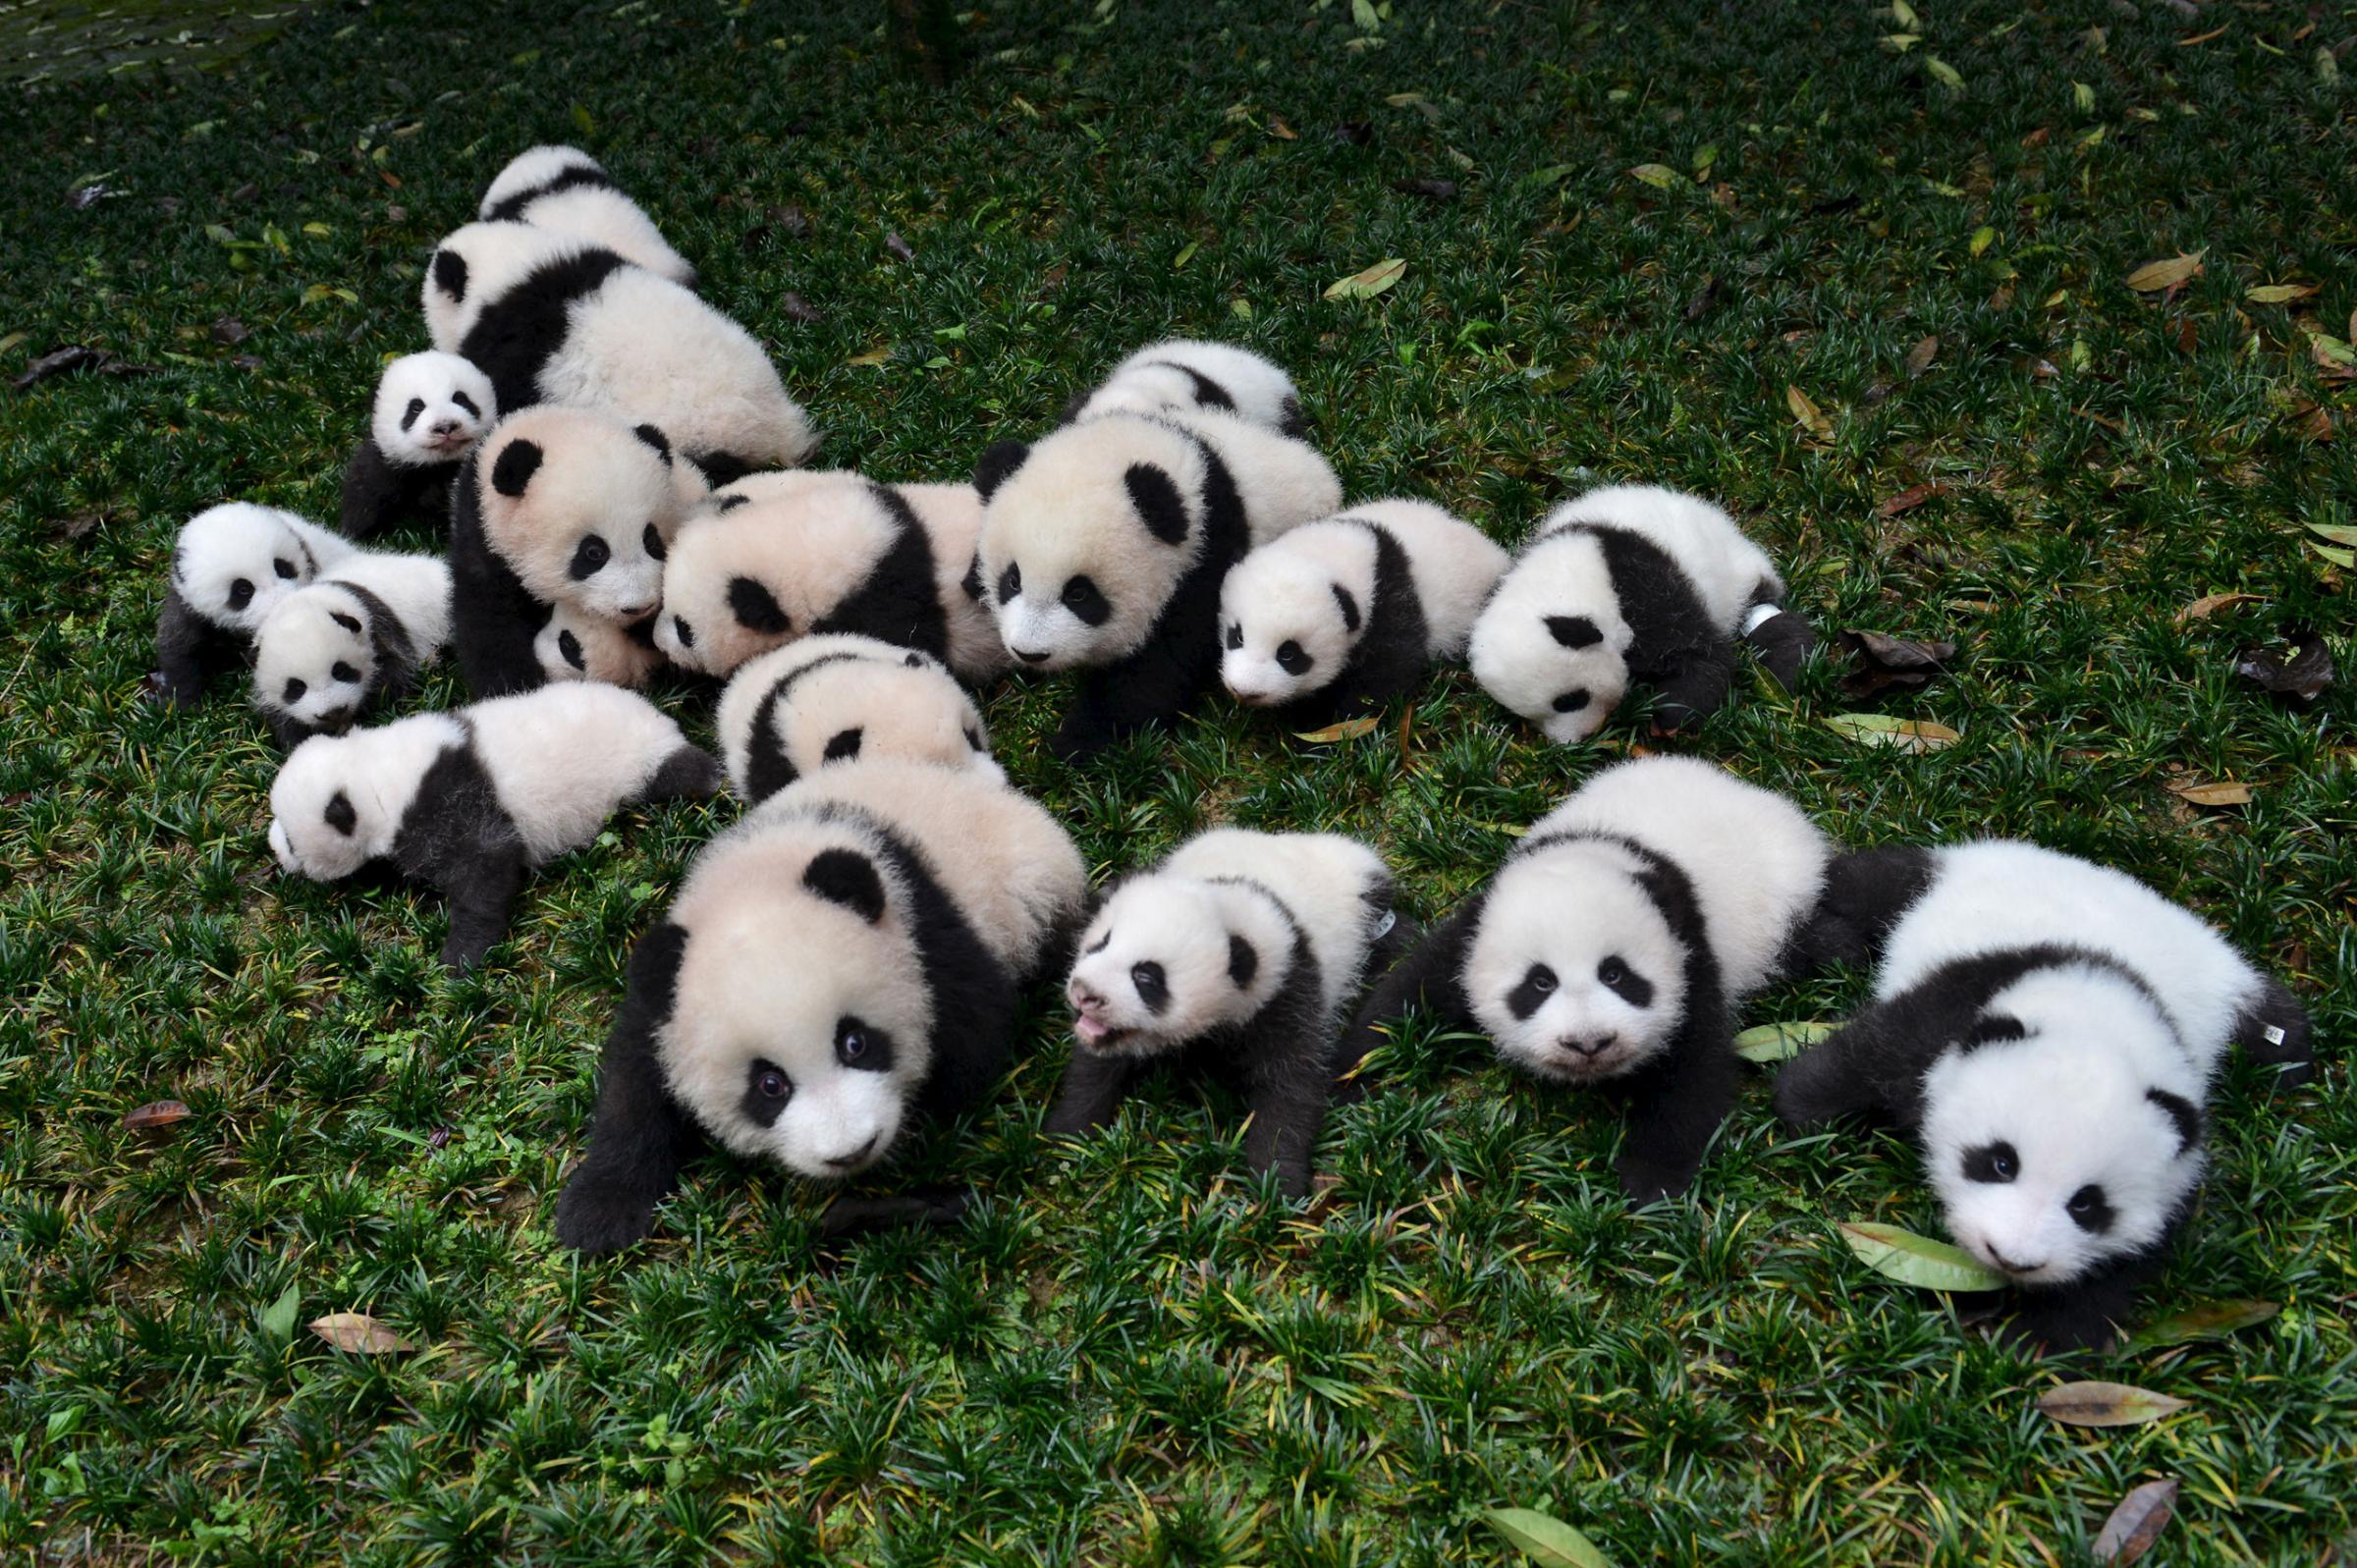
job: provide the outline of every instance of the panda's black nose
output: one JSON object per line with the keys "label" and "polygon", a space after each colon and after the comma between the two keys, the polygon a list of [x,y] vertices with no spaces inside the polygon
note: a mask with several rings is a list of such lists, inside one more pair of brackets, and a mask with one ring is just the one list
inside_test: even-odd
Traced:
{"label": "panda's black nose", "polygon": [[1034,651],[1022,649],[1015,649],[1017,657],[1027,663],[1037,664],[1046,662],[1050,657],[1050,653],[1045,651]]}
{"label": "panda's black nose", "polygon": [[1565,1037],[1558,1043],[1564,1049],[1584,1058],[1593,1058],[1617,1043],[1617,1034],[1606,1033],[1590,1039]]}

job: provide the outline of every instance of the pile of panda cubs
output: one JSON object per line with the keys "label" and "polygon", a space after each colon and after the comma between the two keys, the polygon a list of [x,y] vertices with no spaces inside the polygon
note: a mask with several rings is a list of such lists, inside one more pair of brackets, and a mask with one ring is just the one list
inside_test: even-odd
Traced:
{"label": "pile of panda cubs", "polygon": [[[1641,683],[1657,730],[1688,728],[1727,700],[1743,644],[1789,689],[1815,638],[1770,558],[1716,505],[1654,486],[1604,487],[1557,508],[1514,554],[1425,500],[1344,501],[1282,368],[1234,347],[1174,339],[1126,357],[1036,440],[992,446],[966,483],[887,483],[851,470],[801,469],[817,439],[756,340],[695,294],[695,271],[586,153],[539,146],[511,161],[424,269],[425,349],[388,362],[345,476],[341,533],[250,502],[212,507],[182,528],[157,627],[156,694],[184,707],[240,661],[285,760],[272,789],[268,846],[287,874],[330,882],[382,862],[447,899],[446,965],[470,969],[506,935],[530,873],[589,841],[622,807],[735,792],[744,815],[699,851],[663,918],[637,942],[601,1063],[593,1127],[555,1211],[563,1243],[595,1254],[643,1239],[688,1162],[708,1144],[828,1183],[883,1167],[919,1127],[981,1108],[1004,1075],[1025,988],[1060,977],[1074,1046],[1044,1131],[1086,1138],[1159,1066],[1227,1083],[1241,1097],[1245,1161],[1279,1195],[1304,1195],[1329,1106],[1373,1091],[1405,1018],[1459,1024],[1541,1083],[1600,1091],[1626,1118],[1616,1173],[1639,1204],[1687,1191],[1737,1100],[1739,1009],[1768,984],[1836,962],[1878,965],[1873,1003],[1781,1072],[1775,1108],[1792,1126],[1881,1114],[1914,1137],[1954,1238],[2018,1286],[2021,1330],[2056,1347],[2102,1342],[2183,1221],[2202,1175],[2208,1088],[2230,1042],[2295,1084],[2309,1072],[2309,1025],[2299,1002],[2187,912],[2120,874],[2021,842],[1843,851],[1786,799],[1699,760],[1650,756],[1602,770],[1532,826],[1485,886],[1427,931],[1400,917],[1383,858],[1350,837],[1213,827],[1098,892],[1064,827],[1008,783],[972,689],[1011,672],[1079,675],[1050,752],[1073,763],[1224,690],[1288,727],[1365,714],[1418,690],[1436,661],[1464,661],[1483,689],[1558,742],[1587,739]],[[667,670],[721,682],[715,758],[634,689]],[[448,648],[474,702],[363,728]],[[839,1200],[829,1227],[950,1218],[957,1200]],[[373,549],[380,532],[421,519],[447,531],[447,558]]]}

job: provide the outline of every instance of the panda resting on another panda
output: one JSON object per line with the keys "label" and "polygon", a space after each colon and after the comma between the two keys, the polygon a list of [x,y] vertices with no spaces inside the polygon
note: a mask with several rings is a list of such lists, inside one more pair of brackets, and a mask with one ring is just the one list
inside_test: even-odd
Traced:
{"label": "panda resting on another panda", "polygon": [[1095,390],[1074,398],[1059,422],[1066,425],[1117,412],[1149,414],[1199,410],[1231,413],[1292,438],[1305,439],[1308,432],[1294,386],[1283,369],[1263,356],[1226,344],[1177,339],[1156,343],[1125,357]]}
{"label": "panda resting on another panda", "polygon": [[230,665],[247,661],[259,626],[284,596],[360,553],[349,540],[291,512],[238,501],[212,507],[189,519],[178,535],[155,636],[157,668],[148,677],[149,688],[161,699],[183,709],[200,703],[209,680]]}
{"label": "panda resting on another panda", "polygon": [[1005,775],[990,754],[988,733],[974,701],[937,659],[919,651],[853,634],[822,634],[800,638],[742,665],[724,690],[715,716],[725,763],[735,792],[749,803],[759,803],[798,779],[833,763],[881,758],[971,769],[1001,783]]}
{"label": "panda resting on another panda", "polygon": [[2014,1282],[2018,1331],[2056,1350],[2102,1346],[2132,1307],[2137,1289],[2160,1269],[2203,1177],[2207,1091],[2230,1043],[2277,1070],[2281,1085],[2304,1083],[2311,1073],[2311,1028],[2304,1008],[2281,984],[2262,974],[2198,918],[2125,874],[2032,844],[1990,840],[1935,849],[1890,848],[1845,855],[1835,865],[1830,900],[1885,947],[1871,1005],[1784,1068],[1774,1091],[1779,1115],[1797,1128],[1869,1111],[1894,1120],[1914,1138],[1956,1243]]}
{"label": "panda resting on another panda", "polygon": [[533,653],[545,680],[588,680],[638,689],[666,663],[653,643],[651,622],[629,625],[562,604],[550,607],[549,619],[533,639]]}
{"label": "panda resting on another panda", "polygon": [[340,525],[347,537],[368,538],[416,512],[432,497],[438,510],[446,510],[449,489],[466,457],[497,421],[498,406],[489,379],[476,365],[455,354],[429,351],[403,356],[386,365],[374,397],[369,431],[352,455],[343,481]]}
{"label": "panda resting on another panda", "polygon": [[599,245],[683,287],[693,289],[696,270],[671,246],[649,216],[617,186],[602,166],[585,151],[567,145],[544,144],[528,148],[505,165],[486,189],[477,210],[480,222],[516,221]]}
{"label": "panda resting on another panda", "polygon": [[256,631],[253,696],[280,746],[291,746],[313,733],[341,733],[378,703],[406,695],[421,667],[434,659],[449,640],[452,622],[452,571],[439,556],[356,552],[325,577],[282,597]]}

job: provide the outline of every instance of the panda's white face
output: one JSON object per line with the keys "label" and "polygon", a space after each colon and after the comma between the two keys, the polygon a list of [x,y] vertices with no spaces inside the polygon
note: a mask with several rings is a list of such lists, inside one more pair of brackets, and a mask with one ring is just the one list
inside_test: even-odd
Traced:
{"label": "panda's white face", "polygon": [[1194,878],[1168,874],[1140,876],[1120,886],[1089,925],[1068,983],[1067,996],[1074,1010],[1074,1036],[1081,1049],[1104,1054],[1142,1057],[1167,1052],[1259,1011],[1276,977],[1272,954],[1233,919],[1239,894]]}
{"label": "panda's white face", "polygon": [[1479,682],[1498,702],[1537,726],[1557,744],[1582,741],[1601,728],[1625,694],[1628,682],[1626,655],[1634,634],[1620,613],[1603,552],[1591,534],[1572,528],[1531,545],[1507,572],[1473,624],[1467,659]]}
{"label": "panda's white face", "polygon": [[270,800],[273,815],[267,840],[283,872],[320,881],[333,881],[354,874],[368,861],[388,853],[399,825],[387,814],[367,769],[354,765],[360,759],[340,736],[314,735],[292,750],[272,785]]}
{"label": "panda's white face", "polygon": [[1635,863],[1624,849],[1577,841],[1544,848],[1509,862],[1493,881],[1461,979],[1472,1011],[1504,1059],[1551,1082],[1584,1082],[1617,1077],[1641,1065],[1668,1046],[1686,1010],[1685,948],[1633,874]]}
{"label": "panda's white face", "polygon": [[258,707],[311,730],[337,734],[351,728],[376,687],[376,651],[368,630],[366,608],[349,590],[334,582],[321,582],[284,597],[257,630],[253,693]]}
{"label": "panda's white face", "polygon": [[1963,1046],[1939,1057],[1924,1080],[1923,1155],[1951,1235],[1966,1251],[2024,1286],[2062,1285],[2112,1259],[2154,1244],[2202,1174],[2201,1084],[2169,1027],[2143,993],[2112,974],[2074,967],[2034,973],[1990,1000]]}
{"label": "panda's white face", "polygon": [[652,615],[661,604],[665,559],[686,509],[701,495],[701,482],[673,462],[659,432],[593,411],[543,406],[524,410],[500,424],[475,458],[486,533],[532,597],[628,626]]}
{"label": "panda's white face", "polygon": [[174,579],[182,596],[197,614],[219,625],[251,634],[286,594],[312,583],[322,566],[301,532],[291,525],[301,520],[292,514],[248,503],[231,503],[209,509],[185,524],[176,547]]}
{"label": "panda's white face", "polygon": [[1372,533],[1360,524],[1338,519],[1305,525],[1247,555],[1224,578],[1221,590],[1221,679],[1231,693],[1249,706],[1272,706],[1290,702],[1331,685],[1347,663],[1363,631],[1372,606],[1376,549]]}
{"label": "panda's white face", "polygon": [[371,433],[376,446],[389,462],[407,465],[429,465],[453,461],[471,449],[496,422],[496,402],[489,378],[473,363],[454,353],[430,351],[406,355],[391,362],[381,376],[372,410]]}

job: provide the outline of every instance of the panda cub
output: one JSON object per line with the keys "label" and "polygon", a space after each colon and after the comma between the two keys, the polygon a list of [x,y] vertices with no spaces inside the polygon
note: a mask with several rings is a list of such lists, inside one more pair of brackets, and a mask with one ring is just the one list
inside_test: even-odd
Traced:
{"label": "panda cub", "polygon": [[560,604],[552,607],[548,622],[534,638],[533,652],[544,677],[549,680],[588,680],[633,688],[641,687],[665,662],[652,643],[651,623],[643,622],[632,627]]}
{"label": "panda cub", "polygon": [[257,630],[252,697],[280,745],[289,747],[316,732],[344,732],[379,700],[394,701],[411,689],[419,667],[434,659],[449,640],[452,622],[452,570],[442,559],[431,556],[358,552],[321,579],[281,599]]}
{"label": "panda cub", "polygon": [[725,765],[736,793],[754,804],[826,765],[859,759],[889,758],[976,771],[995,782],[1004,782],[1003,772],[990,754],[988,732],[972,699],[940,662],[928,654],[855,634],[822,634],[798,639],[741,665],[722,694],[715,718]]}
{"label": "panda cub", "polygon": [[477,215],[484,222],[517,221],[605,247],[631,262],[690,289],[696,282],[695,269],[669,244],[646,212],[619,189],[601,165],[585,151],[566,145],[538,145],[513,158],[486,189]]}
{"label": "panda cub", "polygon": [[1507,567],[1509,555],[1475,528],[1429,502],[1398,499],[1364,503],[1341,516],[1303,525],[1251,552],[1229,571],[1220,588],[1221,679],[1233,696],[1249,706],[1279,709],[1290,722],[1320,725],[1387,702],[1421,685],[1432,660],[1461,657],[1475,617]]}
{"label": "panda cub", "polygon": [[1890,848],[1841,857],[1835,868],[1836,898],[1859,926],[1888,933],[1871,1003],[1838,1032],[1786,1066],[1775,1087],[1779,1115],[1801,1128],[1846,1114],[1880,1112],[1912,1134],[1956,1243],[2015,1283],[2018,1328],[2055,1349],[2101,1346],[2130,1311],[2137,1288],[2157,1271],[2203,1176],[2207,1090],[2230,1043],[2295,1085],[2311,1074],[2311,1025],[2299,1001],[2195,916],[2125,874],[2029,843],[1991,840],[1934,849]]}
{"label": "panda cub", "polygon": [[1631,1117],[1617,1167],[1627,1195],[1641,1203],[1685,1191],[1735,1097],[1738,1071],[1730,1022],[1734,1004],[1775,978],[1864,950],[1854,932],[1819,915],[1833,846],[1790,801],[1700,760],[1654,756],[1607,768],[1533,826],[1488,885],[1433,931],[1370,995],[1341,1054],[1346,1069],[1375,1043],[1374,1026],[1421,1003],[1489,1034],[1501,1058],[1550,1083],[1609,1085],[1622,1092]]}
{"label": "panda cub", "polygon": [[1306,437],[1307,430],[1293,383],[1282,368],[1261,355],[1225,344],[1176,339],[1151,345],[1124,358],[1097,389],[1074,399],[1060,422],[1069,424],[1115,412],[1149,414],[1196,409],[1229,412],[1291,437]]}
{"label": "panda cub", "polygon": [[976,772],[878,760],[827,767],[781,791],[711,842],[695,859],[664,919],[640,939],[630,960],[629,987],[605,1047],[588,1156],[571,1174],[557,1208],[556,1232],[563,1245],[590,1254],[620,1250],[646,1236],[683,1164],[706,1139],[817,1181],[840,1182],[888,1161],[916,1117],[952,1118],[981,1104],[1005,1069],[1019,988],[1075,925],[1088,892],[1082,859],[1063,831],[1041,807]]}
{"label": "panda cub", "polygon": [[1780,609],[1786,585],[1769,558],[1720,508],[1689,495],[1652,486],[1615,486],[1594,490],[1548,514],[1510,567],[1472,628],[1468,658],[1477,679],[1499,703],[1533,723],[1559,744],[1580,741],[1603,726],[1634,678],[1658,687],[1657,725],[1684,729],[1724,704],[1734,674],[1734,639],[1751,642],[1778,682],[1790,690],[1815,636],[1801,617]]}
{"label": "panda cub", "polygon": [[1334,1078],[1337,1036],[1363,980],[1374,942],[1394,929],[1391,877],[1376,851],[1347,837],[1216,829],[1189,839],[1155,869],[1118,885],[1084,934],[1066,991],[1074,1011],[1075,1049],[1045,1131],[1068,1136],[1106,1123],[1136,1079],[1158,1061],[1184,1059],[1237,1083],[1249,1103],[1246,1159],[1255,1174],[1274,1173],[1288,1198],[1307,1194],[1313,1153]]}
{"label": "panda cub", "polygon": [[595,410],[543,406],[504,418],[463,468],[453,492],[452,552],[456,656],[469,688],[478,699],[532,688],[548,678],[536,642],[557,605],[626,628],[653,617],[663,599],[665,559],[684,518],[705,492],[693,465],[676,461],[663,432]]}
{"label": "panda cub", "polygon": [[1003,671],[1008,660],[983,609],[961,587],[980,525],[980,496],[970,485],[885,485],[846,471],[750,474],[719,490],[682,532],[665,573],[662,614],[655,627],[656,647],[681,667],[726,677],[748,659],[807,633],[854,632],[931,653],[972,679]]}
{"label": "panda cub", "polygon": [[208,680],[232,663],[243,663],[263,621],[287,593],[307,585],[357,553],[352,542],[291,512],[239,501],[216,506],[192,516],[180,531],[155,635],[157,670],[147,678],[151,691],[178,708],[200,703]]}
{"label": "panda cub", "polygon": [[749,332],[681,286],[612,251],[519,222],[469,224],[445,238],[432,257],[423,286],[424,312],[432,345],[472,361],[489,376],[499,407],[508,414],[542,403],[611,411],[632,424],[645,420],[670,433],[685,458],[716,483],[754,469],[793,466],[808,457],[817,439],[802,409],[788,396],[764,348]]}
{"label": "panda cub", "polygon": [[530,869],[590,841],[619,805],[706,796],[716,790],[719,770],[712,757],[685,741],[677,725],[642,697],[608,685],[568,684],[472,705],[450,713],[422,714],[341,736],[316,735],[294,749],[271,789],[270,845],[284,871],[320,881],[342,880],[372,860],[389,860],[403,875],[438,887],[451,905],[450,930],[440,957],[453,970],[470,970],[508,930],[512,907]]}
{"label": "panda cub", "polygon": [[474,364],[455,354],[429,351],[399,357],[386,366],[375,394],[369,430],[348,463],[343,482],[341,527],[350,538],[368,538],[419,510],[430,498],[439,510],[465,458],[497,421],[497,403],[488,377]]}
{"label": "panda cub", "polygon": [[1199,412],[1163,415],[1111,413],[1063,427],[1029,447],[1011,440],[987,451],[976,473],[984,504],[979,553],[966,591],[993,605],[1001,639],[1023,665],[1044,672],[1090,670],[1050,749],[1067,758],[1085,755],[1150,723],[1176,717],[1215,682],[1219,667],[1218,594],[1222,578],[1248,552],[1298,524],[1339,511],[1341,488],[1325,460],[1308,445],[1230,414]]}

